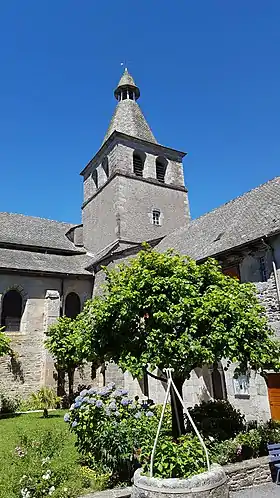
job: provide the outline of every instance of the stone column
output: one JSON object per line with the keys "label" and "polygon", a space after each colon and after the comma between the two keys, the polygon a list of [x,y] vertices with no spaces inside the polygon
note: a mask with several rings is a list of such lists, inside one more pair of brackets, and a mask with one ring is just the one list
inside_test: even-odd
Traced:
{"label": "stone column", "polygon": [[[59,318],[60,314],[60,293],[56,290],[47,290],[45,295],[44,314],[44,335],[51,324],[52,324]],[[44,365],[42,371],[42,385],[55,386],[55,382],[54,375],[55,371],[53,359],[48,351],[44,349],[43,356]]]}

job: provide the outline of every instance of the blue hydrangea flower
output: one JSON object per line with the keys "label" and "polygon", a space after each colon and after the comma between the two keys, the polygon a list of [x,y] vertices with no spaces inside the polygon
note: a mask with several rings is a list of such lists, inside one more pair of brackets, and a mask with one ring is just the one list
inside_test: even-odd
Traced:
{"label": "blue hydrangea flower", "polygon": [[107,416],[111,416],[111,412],[109,408],[106,408],[105,412]]}
{"label": "blue hydrangea flower", "polygon": [[83,399],[83,403],[88,403],[89,401],[89,397],[87,396],[86,395]]}
{"label": "blue hydrangea flower", "polygon": [[151,411],[147,411],[146,414],[147,417],[153,417],[154,415],[155,414]]}
{"label": "blue hydrangea flower", "polygon": [[142,415],[140,411],[138,411],[135,415],[134,417],[137,419],[139,419]]}
{"label": "blue hydrangea flower", "polygon": [[95,388],[90,388],[88,392],[88,394],[92,395],[97,393],[97,389]]}
{"label": "blue hydrangea flower", "polygon": [[80,392],[80,396],[83,397],[87,394],[88,394],[88,390],[86,389],[85,389]]}
{"label": "blue hydrangea flower", "polygon": [[72,424],[72,428],[75,428],[78,424],[78,423],[75,419]]}
{"label": "blue hydrangea flower", "polygon": [[101,408],[103,405],[103,404],[102,400],[97,400],[96,402],[96,406],[97,408]]}
{"label": "blue hydrangea flower", "polygon": [[115,402],[113,401],[108,405],[109,409],[114,410],[116,410],[117,407]]}
{"label": "blue hydrangea flower", "polygon": [[121,401],[121,405],[126,406],[130,404],[130,400],[126,398],[123,398]]}
{"label": "blue hydrangea flower", "polygon": [[126,396],[128,394],[128,390],[126,389],[120,389],[120,392],[122,396]]}
{"label": "blue hydrangea flower", "polygon": [[97,393],[101,396],[107,396],[110,392],[107,388],[107,387],[100,389],[101,390]]}
{"label": "blue hydrangea flower", "polygon": [[79,408],[81,406],[81,402],[80,401],[77,401],[76,403],[75,401],[74,408]]}
{"label": "blue hydrangea flower", "polygon": [[67,412],[64,416],[64,420],[65,422],[69,422],[70,420],[69,412],[68,414]]}
{"label": "blue hydrangea flower", "polygon": [[75,399],[75,402],[79,402],[82,401],[82,397],[81,396],[77,396]]}
{"label": "blue hydrangea flower", "polygon": [[116,398],[121,397],[123,396],[122,391],[123,390],[117,389],[111,394],[111,396]]}
{"label": "blue hydrangea flower", "polygon": [[89,404],[94,405],[96,404],[96,399],[95,398],[91,398],[89,401]]}
{"label": "blue hydrangea flower", "polygon": [[115,384],[116,383],[112,382],[108,384],[107,388],[111,390],[113,390],[115,388]]}

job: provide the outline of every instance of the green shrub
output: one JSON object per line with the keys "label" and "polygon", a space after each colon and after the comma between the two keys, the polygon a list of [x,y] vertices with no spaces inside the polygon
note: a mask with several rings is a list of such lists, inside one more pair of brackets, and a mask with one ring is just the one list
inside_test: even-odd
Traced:
{"label": "green shrub", "polygon": [[[232,438],[241,432],[245,431],[246,426],[245,423],[245,417],[241,414],[240,410],[235,409],[228,401],[220,400],[214,400],[212,401],[204,402],[189,409],[189,411],[198,429],[204,438],[214,438],[215,441],[223,441]],[[186,424],[187,432],[194,432],[187,418],[185,418]]]}
{"label": "green shrub", "polygon": [[84,466],[82,467],[81,468],[81,472],[82,480],[84,488],[89,488],[94,489],[97,491],[101,491],[107,489],[110,485],[111,474],[109,472],[105,473],[102,472],[102,470],[92,469],[88,467]]}
{"label": "green shrub", "polygon": [[19,396],[11,396],[5,393],[0,393],[0,413],[5,414],[13,413],[16,412],[20,405],[21,401]]}
{"label": "green shrub", "polygon": [[255,458],[266,455],[268,454],[267,445],[269,443],[276,443],[280,441],[280,424],[272,421],[270,421],[249,430],[245,433],[240,433],[233,439],[214,444],[211,448],[211,454],[212,460],[222,465],[248,459]]}
{"label": "green shrub", "polygon": [[[174,477],[181,478],[187,478],[200,473],[206,471],[206,459],[204,451],[200,443],[198,438],[190,435],[185,435],[174,441],[171,436],[159,437],[158,444],[156,450],[153,468],[153,474],[155,477],[170,478]],[[139,460],[146,474],[150,471],[150,465],[151,447],[145,444],[139,456]]]}
{"label": "green shrub", "polygon": [[83,390],[70,408],[69,414],[65,414],[65,421],[70,423],[70,429],[77,435],[77,448],[83,457],[86,464],[92,468],[101,468],[103,472],[111,473],[111,482],[120,481],[129,481],[138,465],[138,455],[144,442],[152,447],[158,424],[158,419],[154,413],[154,409],[150,402],[144,402],[140,404],[138,400],[129,399],[127,390],[117,388],[112,384],[99,390],[93,388]]}
{"label": "green shrub", "polygon": [[47,417],[48,415],[48,410],[56,408],[59,406],[61,398],[57,396],[55,392],[52,388],[47,387],[43,387],[38,391],[31,394],[29,398],[21,402],[20,407],[21,411],[36,410],[44,410],[44,416]]}

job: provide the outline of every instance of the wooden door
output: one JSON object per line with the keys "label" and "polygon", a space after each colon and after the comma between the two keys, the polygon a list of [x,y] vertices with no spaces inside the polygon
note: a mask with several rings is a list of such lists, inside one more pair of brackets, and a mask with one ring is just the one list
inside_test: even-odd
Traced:
{"label": "wooden door", "polygon": [[280,422],[280,374],[269,374],[267,380],[268,390],[269,404],[270,402],[271,418],[274,420],[279,420]]}

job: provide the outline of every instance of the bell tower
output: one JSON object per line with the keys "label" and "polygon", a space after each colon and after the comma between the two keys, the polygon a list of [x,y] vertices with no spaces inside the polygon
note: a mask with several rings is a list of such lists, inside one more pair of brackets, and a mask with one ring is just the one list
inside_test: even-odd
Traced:
{"label": "bell tower", "polygon": [[86,249],[96,257],[114,247],[124,248],[128,246],[160,239],[177,228],[185,225],[189,219],[189,211],[187,193],[184,183],[182,160],[186,153],[158,144],[137,102],[141,92],[126,68],[113,94],[118,102],[101,147],[82,172],[84,183],[83,221],[84,243]]}

